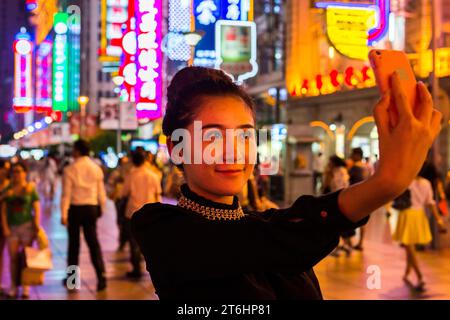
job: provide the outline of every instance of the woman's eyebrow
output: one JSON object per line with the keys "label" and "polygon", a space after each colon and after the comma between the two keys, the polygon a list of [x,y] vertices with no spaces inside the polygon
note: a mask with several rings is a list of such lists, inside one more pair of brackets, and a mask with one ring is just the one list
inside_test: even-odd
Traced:
{"label": "woman's eyebrow", "polygon": [[[207,124],[203,126],[202,125],[202,130],[207,129],[213,128],[217,128],[225,130],[225,129],[229,129],[231,128],[226,128],[224,125],[220,124],[216,124],[212,123],[214,124]],[[244,124],[239,126],[235,129],[254,129],[254,125],[250,124]]]}

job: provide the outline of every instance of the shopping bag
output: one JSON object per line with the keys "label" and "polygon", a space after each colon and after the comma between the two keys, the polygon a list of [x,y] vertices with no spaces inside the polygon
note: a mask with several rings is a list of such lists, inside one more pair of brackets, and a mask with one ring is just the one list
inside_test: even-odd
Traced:
{"label": "shopping bag", "polygon": [[42,250],[32,247],[25,247],[25,268],[35,271],[45,271],[49,270],[53,268],[51,249],[47,248]]}
{"label": "shopping bag", "polygon": [[34,286],[43,285],[44,283],[44,271],[34,270],[28,268],[24,268],[23,270],[22,268],[21,279],[21,285],[26,286],[26,285],[30,286]]}

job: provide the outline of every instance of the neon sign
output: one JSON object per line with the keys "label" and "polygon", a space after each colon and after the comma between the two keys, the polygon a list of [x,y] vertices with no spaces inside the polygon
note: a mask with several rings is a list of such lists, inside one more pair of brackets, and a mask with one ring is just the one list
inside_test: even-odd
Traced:
{"label": "neon sign", "polygon": [[135,0],[136,36],[137,44],[135,64],[136,62],[136,83],[135,88],[137,119],[153,119],[161,117],[162,73],[162,56],[161,47],[162,33],[161,29],[162,13],[162,0]]}
{"label": "neon sign", "polygon": [[128,11],[128,18],[126,26],[126,31],[123,36],[121,45],[123,52],[121,60],[121,65],[119,69],[119,75],[123,80],[120,93],[120,99],[123,101],[135,102],[135,96],[134,87],[136,84],[136,69],[135,56],[137,48],[136,29],[136,20],[134,16],[135,9],[134,6],[134,0],[129,0]]}
{"label": "neon sign", "polygon": [[[374,3],[361,2],[319,1],[315,3],[315,7],[327,9],[327,26],[332,29],[327,31],[331,41],[338,51],[346,55],[351,54],[353,58],[361,59],[362,54],[360,49],[356,49],[358,53],[352,54],[352,48],[364,46],[373,46],[387,34],[389,28],[390,0],[375,0]],[[347,46],[344,45],[345,41],[351,41]]]}
{"label": "neon sign", "polygon": [[80,94],[80,35],[81,31],[80,18],[80,12],[74,11],[68,18],[68,46],[69,50],[68,57],[68,108],[69,111],[78,111],[78,98]]}
{"label": "neon sign", "polygon": [[67,112],[68,108],[68,61],[69,63],[68,54],[68,31],[69,31],[67,23],[68,19],[68,14],[64,13],[57,13],[54,17],[54,25],[55,35],[53,51],[53,109],[58,111]]}
{"label": "neon sign", "polygon": [[17,34],[13,45],[14,51],[14,87],[13,108],[18,113],[25,113],[31,110],[33,106],[32,89],[32,61],[33,45],[30,39],[30,35],[26,32],[25,28],[22,28],[20,33]]}
{"label": "neon sign", "polygon": [[194,0],[194,5],[195,29],[203,31],[204,35],[198,44],[195,48],[195,52],[194,65],[209,67],[214,67],[217,65],[216,38],[215,40],[216,32],[215,24],[220,20],[239,21],[247,21],[252,19],[253,0]]}
{"label": "neon sign", "polygon": [[327,74],[318,74],[312,79],[305,79],[298,85],[289,88],[291,96],[315,96],[323,94],[329,94],[337,91],[341,89],[366,88],[375,86],[375,79],[372,68],[364,66],[360,69],[356,69],[349,65],[342,74],[337,69],[332,70]]}
{"label": "neon sign", "polygon": [[51,74],[52,66],[52,42],[49,40],[44,40],[39,46],[37,50],[36,57],[36,91],[35,110],[38,112],[48,112],[52,110],[52,72]]}
{"label": "neon sign", "polygon": [[100,55],[100,61],[104,62],[113,61],[118,61],[122,54],[121,41],[123,33],[123,25],[126,24],[128,17],[128,0],[101,0],[101,37],[99,53]]}
{"label": "neon sign", "polygon": [[223,70],[237,79],[237,81],[243,81],[256,75],[258,68],[256,60],[257,56],[256,47],[256,39],[257,35],[256,30],[256,26],[254,22],[244,21],[234,21],[220,20],[216,25],[216,48],[218,53],[215,67]]}
{"label": "neon sign", "polygon": [[190,0],[169,0],[169,16],[168,20],[169,26],[169,32],[167,35],[166,53],[169,59],[175,61],[189,61],[191,53],[189,45],[186,42],[183,34],[181,33],[190,31],[191,21]]}

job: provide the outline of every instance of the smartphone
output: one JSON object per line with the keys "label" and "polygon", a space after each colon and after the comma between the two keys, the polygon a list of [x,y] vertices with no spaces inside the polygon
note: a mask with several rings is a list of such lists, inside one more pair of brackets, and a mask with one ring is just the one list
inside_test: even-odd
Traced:
{"label": "smartphone", "polygon": [[390,77],[396,70],[398,74],[404,91],[410,104],[411,108],[414,108],[416,99],[416,90],[417,84],[414,72],[409,62],[406,54],[402,51],[373,49],[369,53],[369,60],[374,72],[377,84],[381,94],[385,93],[390,87]]}

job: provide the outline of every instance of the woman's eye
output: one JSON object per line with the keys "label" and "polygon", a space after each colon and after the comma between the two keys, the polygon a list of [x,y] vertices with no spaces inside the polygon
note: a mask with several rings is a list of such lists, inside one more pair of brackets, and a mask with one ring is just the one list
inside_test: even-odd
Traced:
{"label": "woman's eye", "polygon": [[216,130],[211,130],[213,131],[208,131],[205,135],[205,137],[207,140],[211,140],[212,138],[217,139],[221,139],[222,137],[222,133],[220,131]]}
{"label": "woman's eye", "polygon": [[249,130],[248,131],[244,131],[239,133],[238,136],[240,139],[245,140],[249,140],[254,138],[254,132]]}

